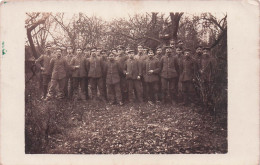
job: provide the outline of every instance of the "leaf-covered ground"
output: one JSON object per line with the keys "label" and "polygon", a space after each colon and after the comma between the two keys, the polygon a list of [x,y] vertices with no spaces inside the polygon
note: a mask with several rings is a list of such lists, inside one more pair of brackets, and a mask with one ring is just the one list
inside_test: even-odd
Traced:
{"label": "leaf-covered ground", "polygon": [[94,102],[90,100],[85,102],[66,100],[60,101],[54,100],[49,102],[45,102],[39,99],[39,94],[27,88],[26,95],[26,135],[26,153],[72,154],[148,154],[203,153],[227,153],[227,114],[223,112],[219,113],[215,116],[208,112],[204,112],[198,107],[173,106],[169,104],[165,105],[133,104],[127,104],[123,106],[113,105],[108,105],[98,101]]}

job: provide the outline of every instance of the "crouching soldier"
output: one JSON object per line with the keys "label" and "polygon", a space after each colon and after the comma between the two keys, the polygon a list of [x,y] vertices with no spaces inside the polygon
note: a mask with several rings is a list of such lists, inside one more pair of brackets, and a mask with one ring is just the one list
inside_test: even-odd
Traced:
{"label": "crouching soldier", "polygon": [[184,103],[181,104],[188,105],[191,101],[192,96],[193,88],[194,75],[195,63],[193,59],[190,54],[190,49],[186,49],[184,53],[184,57],[180,65],[180,71],[181,75],[180,76],[180,80],[182,83],[182,88]]}
{"label": "crouching soldier", "polygon": [[76,56],[72,58],[71,63],[72,72],[73,84],[73,92],[72,92],[75,97],[75,92],[76,94],[78,99],[86,100],[86,87],[87,69],[87,64],[88,66],[87,60],[84,56],[84,55],[81,48],[77,48],[76,52]]}
{"label": "crouching soldier", "polygon": [[[52,74],[51,80],[51,84],[49,89],[48,94],[45,100],[48,100],[52,98],[55,92],[55,89],[58,89],[57,93],[57,98],[60,99],[64,98],[64,89],[66,81],[66,74],[67,72],[70,68],[65,59],[65,58],[62,57],[61,50],[59,47],[56,52],[57,53],[55,58],[52,59],[50,63],[50,70]],[[57,87],[58,85],[58,88]]]}
{"label": "crouching soldier", "polygon": [[[174,105],[176,104],[177,94],[176,84],[178,83],[178,64],[177,57],[174,57],[172,56],[171,47],[166,47],[166,55],[162,57],[162,58],[160,62],[161,75],[162,93],[162,100],[165,104],[166,102],[166,96],[168,95],[168,91],[169,92],[172,104]],[[169,91],[168,89],[169,86]]]}
{"label": "crouching soldier", "polygon": [[119,105],[123,105],[121,92],[120,83],[120,68],[118,63],[115,59],[114,54],[110,53],[109,58],[108,56],[108,60],[104,65],[104,70],[106,77],[106,82],[108,99],[110,104],[114,104],[116,101]]}
{"label": "crouching soldier", "polygon": [[134,58],[134,52],[133,50],[129,50],[128,52],[129,54],[129,58],[126,62],[125,67],[125,72],[128,85],[128,93],[129,101],[132,102],[134,101],[134,92],[136,92],[135,96],[137,96],[138,101],[142,103],[143,101],[143,91],[141,79],[142,71],[142,64],[139,60],[135,59]]}
{"label": "crouching soldier", "polygon": [[159,102],[158,97],[158,87],[159,75],[158,75],[160,71],[160,66],[159,62],[155,57],[154,59],[154,54],[152,50],[149,50],[148,57],[148,59],[144,61],[143,66],[143,73],[147,95],[148,103],[152,104],[151,100],[155,100],[157,104]]}
{"label": "crouching soldier", "polygon": [[97,89],[99,89],[100,95],[101,100],[105,102],[103,90],[103,86],[104,86],[102,77],[103,71],[103,63],[101,59],[97,57],[96,50],[94,47],[91,51],[91,58],[89,59],[88,68],[88,74],[91,91],[92,95],[92,98],[95,102],[97,99]]}

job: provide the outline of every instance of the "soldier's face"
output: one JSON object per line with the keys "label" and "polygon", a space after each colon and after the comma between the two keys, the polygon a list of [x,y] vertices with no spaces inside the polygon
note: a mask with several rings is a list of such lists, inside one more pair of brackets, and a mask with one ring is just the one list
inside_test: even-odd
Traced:
{"label": "soldier's face", "polygon": [[143,47],[142,46],[138,46],[138,48],[137,46],[138,52],[142,52],[143,51]]}
{"label": "soldier's face", "polygon": [[143,53],[146,54],[147,54],[148,49],[147,51],[147,49],[143,49]]}
{"label": "soldier's face", "polygon": [[202,53],[202,49],[201,48],[197,48],[196,51],[197,54],[201,54]]}
{"label": "soldier's face", "polygon": [[162,49],[157,49],[156,53],[159,54],[163,53],[162,52]]}
{"label": "soldier's face", "polygon": [[171,48],[175,48],[175,43],[174,42],[170,42],[170,46]]}
{"label": "soldier's face", "polygon": [[109,58],[110,61],[113,61],[114,59],[114,55],[112,54],[110,54],[108,58]]}
{"label": "soldier's face", "polygon": [[59,57],[61,56],[61,50],[59,48],[57,51],[56,49],[57,57]]}
{"label": "soldier's face", "polygon": [[78,55],[82,54],[82,50],[81,49],[77,49],[77,53]]}
{"label": "soldier's face", "polygon": [[72,53],[73,51],[73,49],[69,47],[67,50],[68,53]]}
{"label": "soldier's face", "polygon": [[179,42],[178,45],[181,46],[183,45],[183,42]]}
{"label": "soldier's face", "polygon": [[115,54],[118,52],[116,50],[112,50],[112,53]]}
{"label": "soldier's face", "polygon": [[167,54],[170,54],[171,53],[171,49],[169,48],[167,48],[166,51]]}
{"label": "soldier's face", "polygon": [[91,55],[92,57],[96,57],[96,50],[94,49],[92,50],[91,51]]}
{"label": "soldier's face", "polygon": [[134,52],[130,52],[129,57],[132,59],[134,59]]}
{"label": "soldier's face", "polygon": [[124,53],[124,50],[122,49],[118,49],[118,53],[120,54]]}
{"label": "soldier's face", "polygon": [[182,53],[181,49],[177,48],[179,49],[176,49],[176,52],[178,55]]}
{"label": "soldier's face", "polygon": [[208,55],[209,53],[209,51],[207,50],[203,50],[203,55]]}
{"label": "soldier's face", "polygon": [[149,52],[148,55],[148,56],[150,59],[153,58],[154,54],[153,52]]}
{"label": "soldier's face", "polygon": [[188,51],[187,50],[184,54],[185,57],[189,57],[190,56],[190,52]]}
{"label": "soldier's face", "polygon": [[46,47],[46,51],[48,54],[51,53],[51,47]]}

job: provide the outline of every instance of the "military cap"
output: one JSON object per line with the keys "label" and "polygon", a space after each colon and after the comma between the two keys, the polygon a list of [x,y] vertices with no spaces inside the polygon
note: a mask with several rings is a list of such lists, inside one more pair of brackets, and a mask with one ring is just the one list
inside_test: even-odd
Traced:
{"label": "military cap", "polygon": [[172,47],[168,46],[163,47],[166,49],[168,49],[166,48],[172,49]]}
{"label": "military cap", "polygon": [[73,49],[73,46],[71,45],[67,45],[67,48],[69,48],[69,47]]}
{"label": "military cap", "polygon": [[163,47],[159,46],[155,48],[157,49],[155,50],[162,49],[162,48]]}
{"label": "military cap", "polygon": [[82,48],[78,46],[78,47],[75,48],[78,49],[84,50]]}
{"label": "military cap", "polygon": [[99,52],[102,53],[106,53],[108,51],[105,49],[103,49]]}
{"label": "military cap", "polygon": [[122,45],[120,45],[116,47],[118,48],[116,49],[124,49],[126,48]]}
{"label": "military cap", "polygon": [[177,44],[178,43],[184,42],[182,40],[178,40]]}
{"label": "military cap", "polygon": [[180,46],[177,46],[176,49],[180,49],[182,50],[184,49]]}
{"label": "military cap", "polygon": [[57,45],[56,50],[61,50],[62,51],[63,50],[59,45],[58,47]]}
{"label": "military cap", "polygon": [[210,47],[203,47],[203,50],[210,50]]}
{"label": "military cap", "polygon": [[97,48],[96,47],[92,47],[91,50],[96,49],[97,51]]}
{"label": "military cap", "polygon": [[153,53],[155,52],[151,49],[148,49],[148,52],[153,52]]}
{"label": "military cap", "polygon": [[45,48],[50,47],[52,47],[51,44],[47,44],[46,43]]}
{"label": "military cap", "polygon": [[118,49],[115,48],[111,48],[111,51],[116,50]]}
{"label": "military cap", "polygon": [[128,53],[134,52],[135,51],[131,49],[131,50],[128,51]]}

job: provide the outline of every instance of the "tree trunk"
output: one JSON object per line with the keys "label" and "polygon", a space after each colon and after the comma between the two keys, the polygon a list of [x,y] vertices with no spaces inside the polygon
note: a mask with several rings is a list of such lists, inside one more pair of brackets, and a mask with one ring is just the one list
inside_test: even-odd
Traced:
{"label": "tree trunk", "polygon": [[184,13],[178,13],[180,12],[172,13],[171,11],[170,16],[172,24],[172,39],[174,39],[176,41],[178,39],[177,32],[178,34],[179,23],[180,19],[183,14]]}

